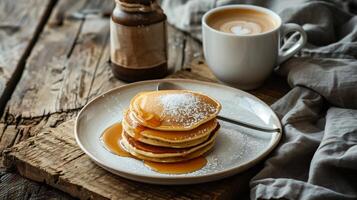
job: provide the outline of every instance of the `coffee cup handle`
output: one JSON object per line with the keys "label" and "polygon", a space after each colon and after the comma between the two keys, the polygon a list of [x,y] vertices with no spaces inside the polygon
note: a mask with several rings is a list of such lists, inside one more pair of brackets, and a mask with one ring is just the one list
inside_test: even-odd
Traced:
{"label": "coffee cup handle", "polygon": [[[288,34],[293,32],[297,32],[301,35],[300,36],[299,40],[288,49],[287,50],[283,50],[282,48],[279,50],[278,63],[279,64],[283,63],[285,61],[291,57],[295,54],[305,45],[307,40],[307,36],[305,32],[302,27],[296,24],[290,23],[282,25],[282,37],[283,37]],[[295,37],[293,33],[288,39],[288,41],[294,37]]]}

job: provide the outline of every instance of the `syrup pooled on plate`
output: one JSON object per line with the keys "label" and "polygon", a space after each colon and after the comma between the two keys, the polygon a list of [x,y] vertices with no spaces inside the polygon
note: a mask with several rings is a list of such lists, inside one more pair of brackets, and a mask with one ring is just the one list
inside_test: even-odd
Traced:
{"label": "syrup pooled on plate", "polygon": [[172,174],[180,174],[193,172],[198,170],[202,168],[207,164],[207,160],[203,157],[201,156],[190,160],[176,163],[161,163],[149,161],[144,161],[144,164],[149,167],[153,170],[159,172],[159,173]]}
{"label": "syrup pooled on plate", "polygon": [[[207,164],[207,160],[201,156],[187,161],[174,163],[164,163],[148,161],[144,161],[144,165],[155,171],[160,173],[169,174],[181,174],[193,172],[198,170],[202,168]],[[125,157],[129,157],[136,158],[124,149],[120,143],[122,136],[122,123],[115,123],[106,129],[103,133],[101,137],[101,141],[102,141],[106,149],[115,154],[119,156]]]}
{"label": "syrup pooled on plate", "polygon": [[122,138],[122,124],[120,123],[115,123],[106,129],[103,133],[101,137],[101,139],[106,149],[115,154],[124,157],[132,157],[120,144],[120,142]]}

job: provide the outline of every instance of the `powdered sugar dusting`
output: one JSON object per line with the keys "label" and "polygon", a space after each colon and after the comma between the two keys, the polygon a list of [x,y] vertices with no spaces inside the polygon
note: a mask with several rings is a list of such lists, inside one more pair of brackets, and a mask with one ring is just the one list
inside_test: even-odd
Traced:
{"label": "powdered sugar dusting", "polygon": [[205,102],[200,98],[190,93],[178,93],[170,94],[171,93],[160,96],[160,101],[163,108],[163,117],[169,118],[169,122],[175,123],[182,124],[186,127],[189,127],[203,120],[208,116],[216,112],[218,109],[214,106]]}

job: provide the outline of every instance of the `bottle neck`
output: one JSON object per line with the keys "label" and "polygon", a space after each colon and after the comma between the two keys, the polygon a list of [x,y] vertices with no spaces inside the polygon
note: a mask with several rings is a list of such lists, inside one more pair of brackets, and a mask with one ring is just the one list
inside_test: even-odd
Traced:
{"label": "bottle neck", "polygon": [[119,0],[115,0],[116,3],[119,8],[126,12],[145,12],[143,13],[153,12],[161,9],[159,5],[156,1],[154,1],[150,4],[149,5],[145,5],[137,3],[129,3],[123,2]]}

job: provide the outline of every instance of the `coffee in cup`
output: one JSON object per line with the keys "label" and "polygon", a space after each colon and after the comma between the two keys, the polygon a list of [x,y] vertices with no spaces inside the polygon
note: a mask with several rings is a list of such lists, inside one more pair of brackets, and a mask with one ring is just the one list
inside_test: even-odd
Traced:
{"label": "coffee in cup", "polygon": [[270,31],[274,29],[278,26],[278,22],[271,17],[267,14],[253,10],[249,9],[239,8],[232,9],[228,9],[223,11],[214,13],[207,18],[207,24],[211,27],[217,30],[222,32],[229,33],[237,35],[252,35],[266,32]]}
{"label": "coffee in cup", "polygon": [[[275,13],[268,9],[256,6],[248,5],[230,5],[212,9],[205,14],[202,19],[202,39],[205,58],[208,65],[219,80],[232,86],[247,90],[254,89],[261,86],[276,66],[288,59],[298,52],[304,45],[307,39],[306,34],[302,28],[296,24],[282,24],[281,18]],[[281,49],[280,46],[281,37],[294,32],[299,32],[300,38],[289,49]],[[292,34],[292,38],[298,34]]]}

